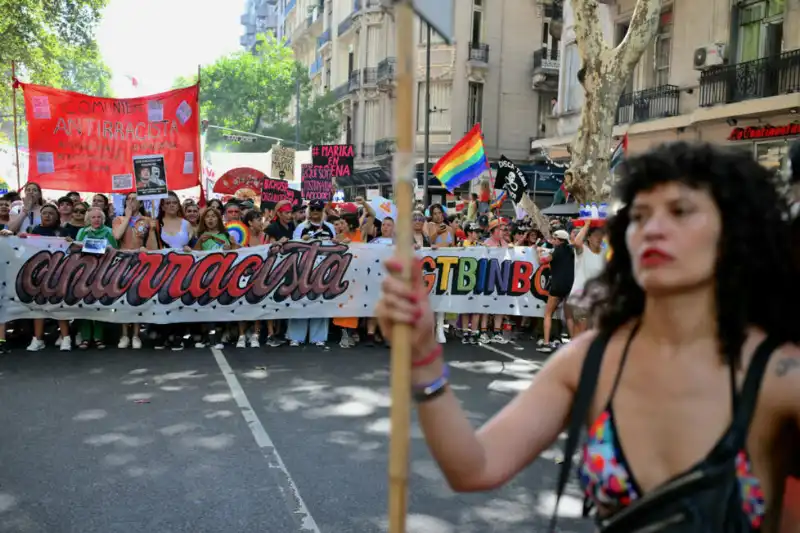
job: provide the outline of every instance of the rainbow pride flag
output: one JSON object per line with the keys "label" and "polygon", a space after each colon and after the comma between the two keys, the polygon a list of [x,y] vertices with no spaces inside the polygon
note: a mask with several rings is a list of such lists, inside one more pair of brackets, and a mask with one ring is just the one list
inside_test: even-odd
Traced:
{"label": "rainbow pride flag", "polygon": [[488,166],[483,144],[482,134],[480,124],[476,124],[462,139],[433,166],[432,172],[444,187],[451,191],[460,185],[479,177]]}

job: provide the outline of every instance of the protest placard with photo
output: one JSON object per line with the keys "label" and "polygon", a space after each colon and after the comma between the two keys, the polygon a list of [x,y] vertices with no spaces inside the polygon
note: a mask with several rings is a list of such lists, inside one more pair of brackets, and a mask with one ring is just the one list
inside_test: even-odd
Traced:
{"label": "protest placard with photo", "polygon": [[133,162],[135,181],[137,196],[140,200],[166,198],[168,189],[165,167],[165,160],[163,155],[143,155],[143,156],[133,156]]}

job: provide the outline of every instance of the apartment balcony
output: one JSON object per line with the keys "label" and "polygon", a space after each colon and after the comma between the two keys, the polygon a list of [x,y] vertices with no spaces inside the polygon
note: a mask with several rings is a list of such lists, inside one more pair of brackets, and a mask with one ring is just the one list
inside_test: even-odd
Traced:
{"label": "apartment balcony", "polygon": [[489,58],[489,45],[485,43],[470,43],[468,59],[470,62],[480,64],[488,64]]}
{"label": "apartment balcony", "polygon": [[381,8],[382,0],[353,0],[353,13],[359,13],[363,11],[377,8]]}
{"label": "apartment balcony", "polygon": [[342,101],[348,98],[350,89],[349,88],[349,83],[345,82],[334,89],[333,92],[335,100],[338,102]]}
{"label": "apartment balcony", "polygon": [[309,30],[313,33],[315,33],[322,28],[322,6],[315,6],[311,11],[306,19]]}
{"label": "apartment balcony", "polygon": [[284,13],[284,17],[288,15],[296,6],[296,0],[288,0],[288,1],[285,7]]}
{"label": "apartment balcony", "polygon": [[324,31],[321,36],[317,38],[317,45],[318,49],[321,49],[327,45],[331,44],[331,32],[329,28],[328,30]]}
{"label": "apartment balcony", "polygon": [[393,57],[388,57],[379,62],[376,70],[377,82],[378,86],[382,88],[389,88],[394,84],[395,78],[396,59]]}
{"label": "apartment balcony", "polygon": [[292,42],[298,43],[304,39],[309,35],[311,35],[307,33],[308,28],[308,24],[306,19],[299,19],[292,33],[291,38]]}
{"label": "apartment balcony", "polygon": [[375,152],[374,157],[379,158],[385,157],[390,155],[395,152],[395,147],[396,143],[394,138],[385,138],[376,141],[375,146]]}
{"label": "apartment balcony", "polygon": [[725,104],[792,93],[800,92],[800,49],[785,52],[775,57],[762,58],[752,61],[712,68],[702,72],[700,79],[700,106],[706,107],[718,104]]}
{"label": "apartment balcony", "polygon": [[375,87],[377,84],[378,75],[377,77],[377,67],[369,67],[364,69],[363,70],[362,83],[362,87]]}
{"label": "apartment balcony", "polygon": [[532,88],[535,90],[554,91],[558,91],[558,80],[560,68],[560,59],[558,49],[542,48],[533,52],[532,77]]}
{"label": "apartment balcony", "polygon": [[376,155],[376,144],[368,143],[362,143],[360,149],[358,156],[362,159],[374,159]]}
{"label": "apartment balcony", "polygon": [[355,70],[350,72],[349,77],[348,86],[350,91],[354,91],[358,90],[361,86],[361,77],[362,75],[360,70]]}
{"label": "apartment balcony", "polygon": [[616,115],[615,124],[630,124],[679,115],[679,99],[680,91],[678,87],[673,85],[663,85],[654,88],[623,94],[620,99]]}
{"label": "apartment balcony", "polygon": [[322,73],[324,63],[321,57],[317,56],[309,68],[309,75],[312,79],[318,75]]}
{"label": "apartment balcony", "polygon": [[250,33],[240,36],[240,45],[243,47],[248,48],[252,46],[255,42],[255,35],[253,34],[248,34]]}

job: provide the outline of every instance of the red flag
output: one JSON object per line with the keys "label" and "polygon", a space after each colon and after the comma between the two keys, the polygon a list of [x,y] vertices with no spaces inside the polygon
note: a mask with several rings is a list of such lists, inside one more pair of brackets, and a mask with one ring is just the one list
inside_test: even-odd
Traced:
{"label": "red flag", "polygon": [[29,164],[28,180],[38,182],[42,188],[61,190],[78,190],[108,193],[124,193],[134,190],[135,180],[125,177],[133,174],[133,155],[164,155],[167,186],[173,191],[197,186],[200,177],[199,140],[198,85],[153,95],[127,99],[100,98],[31,84],[21,84],[24,91],[26,117],[28,122]]}
{"label": "red flag", "polygon": [[130,80],[133,87],[138,88],[139,83],[137,78],[133,76],[130,75],[126,75],[126,77]]}

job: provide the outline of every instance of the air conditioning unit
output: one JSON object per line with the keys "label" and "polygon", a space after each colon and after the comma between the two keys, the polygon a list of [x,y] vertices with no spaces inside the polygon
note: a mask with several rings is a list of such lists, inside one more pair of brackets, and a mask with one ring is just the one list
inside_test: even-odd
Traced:
{"label": "air conditioning unit", "polygon": [[725,64],[726,60],[726,54],[727,48],[725,44],[721,43],[717,43],[713,44],[710,44],[695,50],[693,59],[694,70],[704,70]]}

